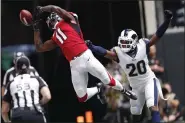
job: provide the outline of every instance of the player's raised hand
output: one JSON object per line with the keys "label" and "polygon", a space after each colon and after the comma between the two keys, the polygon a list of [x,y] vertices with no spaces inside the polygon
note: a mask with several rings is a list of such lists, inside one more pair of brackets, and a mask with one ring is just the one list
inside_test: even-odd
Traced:
{"label": "player's raised hand", "polygon": [[40,29],[40,23],[41,19],[36,17],[34,18],[33,19],[32,26],[34,31],[39,31]]}
{"label": "player's raised hand", "polygon": [[41,6],[37,6],[34,10],[33,21],[37,21],[41,19],[41,13],[43,12],[41,8],[43,8]]}
{"label": "player's raised hand", "polygon": [[33,18],[33,23],[32,24],[34,32],[35,31],[39,31],[40,20],[41,21],[42,20],[40,16],[42,12],[41,7],[42,6],[37,6],[34,11]]}
{"label": "player's raised hand", "polygon": [[166,19],[172,19],[173,17],[173,15],[171,11],[169,10],[165,10],[164,13]]}
{"label": "player's raised hand", "polygon": [[42,7],[40,6],[38,6],[35,8],[35,12],[39,15],[43,12],[42,9]]}

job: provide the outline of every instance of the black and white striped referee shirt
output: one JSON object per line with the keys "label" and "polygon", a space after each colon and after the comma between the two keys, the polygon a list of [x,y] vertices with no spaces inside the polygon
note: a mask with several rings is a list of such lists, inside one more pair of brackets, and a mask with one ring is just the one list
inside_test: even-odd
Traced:
{"label": "black and white striped referee shirt", "polygon": [[13,107],[11,108],[26,107],[31,107],[35,105],[39,104],[39,99],[40,89],[45,86],[47,86],[47,85],[43,79],[39,77],[35,76],[31,76],[30,74],[21,74],[23,75],[18,75],[12,80],[14,81],[9,82],[5,90],[5,93],[3,97],[3,100],[10,103],[12,102],[13,103]]}
{"label": "black and white striped referee shirt", "polygon": [[[13,81],[14,78],[18,75],[15,69],[15,67],[11,67],[11,68],[7,70],[4,76],[3,82],[3,86],[6,87],[6,85],[9,83],[7,82]],[[28,73],[32,76],[39,76],[39,75],[35,68],[31,66],[30,66],[28,70]]]}

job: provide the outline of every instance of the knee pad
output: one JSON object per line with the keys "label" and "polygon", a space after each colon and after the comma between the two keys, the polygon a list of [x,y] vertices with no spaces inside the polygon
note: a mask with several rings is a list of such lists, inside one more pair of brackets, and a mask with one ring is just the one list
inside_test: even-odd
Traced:
{"label": "knee pad", "polygon": [[131,110],[131,114],[136,115],[141,115],[142,111],[142,109],[138,107],[131,107],[130,110]]}

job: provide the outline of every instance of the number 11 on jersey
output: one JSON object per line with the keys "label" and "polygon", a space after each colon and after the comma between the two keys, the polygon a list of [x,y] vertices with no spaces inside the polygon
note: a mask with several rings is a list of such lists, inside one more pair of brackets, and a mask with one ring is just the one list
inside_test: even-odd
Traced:
{"label": "number 11 on jersey", "polygon": [[58,28],[56,32],[56,37],[61,43],[62,45],[63,43],[67,38],[67,36],[62,32],[60,28]]}

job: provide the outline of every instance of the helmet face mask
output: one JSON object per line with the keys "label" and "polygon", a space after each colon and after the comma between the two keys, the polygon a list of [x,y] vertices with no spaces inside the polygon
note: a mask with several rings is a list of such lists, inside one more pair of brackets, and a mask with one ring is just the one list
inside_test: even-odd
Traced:
{"label": "helmet face mask", "polygon": [[136,32],[132,30],[128,29],[124,30],[121,32],[121,34],[118,39],[118,45],[121,49],[123,52],[128,52],[134,49],[135,49],[136,46],[138,41],[138,37]]}
{"label": "helmet face mask", "polygon": [[55,29],[56,24],[63,18],[61,18],[55,13],[53,11],[48,17],[46,21],[47,24],[49,28],[53,30],[54,29]]}

